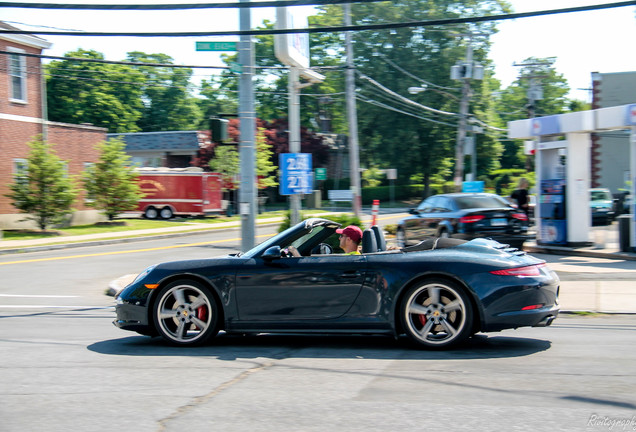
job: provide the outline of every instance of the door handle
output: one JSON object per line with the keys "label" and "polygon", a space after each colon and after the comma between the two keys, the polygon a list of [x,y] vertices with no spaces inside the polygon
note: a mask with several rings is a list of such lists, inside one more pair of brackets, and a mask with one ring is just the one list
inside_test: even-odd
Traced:
{"label": "door handle", "polygon": [[345,278],[356,278],[361,276],[361,273],[357,271],[352,271],[350,272],[346,272],[341,274],[340,277]]}

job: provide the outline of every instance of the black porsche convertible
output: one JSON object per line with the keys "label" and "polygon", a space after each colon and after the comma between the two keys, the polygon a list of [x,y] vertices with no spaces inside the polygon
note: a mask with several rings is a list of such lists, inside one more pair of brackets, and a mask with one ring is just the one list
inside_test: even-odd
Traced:
{"label": "black porsche convertible", "polygon": [[[559,279],[542,261],[521,251],[488,239],[462,240],[436,237],[407,248],[388,250],[382,231],[377,226],[363,231],[361,255],[334,254],[327,241],[340,225],[330,220],[313,218],[291,227],[245,253],[223,257],[161,263],[147,268],[116,296],[116,327],[151,336],[161,336],[171,344],[188,346],[202,344],[221,331],[228,333],[362,333],[398,336],[405,334],[422,347],[445,348],[458,344],[478,332],[490,332],[526,326],[548,326],[559,313],[558,299]],[[292,256],[287,249],[295,246],[301,257]]]}

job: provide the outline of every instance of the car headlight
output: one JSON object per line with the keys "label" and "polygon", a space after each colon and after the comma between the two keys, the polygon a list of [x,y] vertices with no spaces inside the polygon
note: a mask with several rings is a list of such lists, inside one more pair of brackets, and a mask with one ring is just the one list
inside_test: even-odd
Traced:
{"label": "car headlight", "polygon": [[137,276],[132,283],[135,283],[139,281],[148,275],[156,266],[157,265],[153,265],[147,268],[138,275]]}

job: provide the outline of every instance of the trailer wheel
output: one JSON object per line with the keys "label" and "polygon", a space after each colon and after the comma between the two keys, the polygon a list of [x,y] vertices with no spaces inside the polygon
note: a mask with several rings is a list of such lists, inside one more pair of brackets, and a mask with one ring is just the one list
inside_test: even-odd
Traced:
{"label": "trailer wheel", "polygon": [[150,206],[145,210],[144,215],[147,219],[155,219],[157,218],[159,214],[156,208],[152,206]]}
{"label": "trailer wheel", "polygon": [[174,214],[171,208],[167,206],[165,207],[163,207],[160,212],[160,217],[163,219],[168,219],[172,218]]}

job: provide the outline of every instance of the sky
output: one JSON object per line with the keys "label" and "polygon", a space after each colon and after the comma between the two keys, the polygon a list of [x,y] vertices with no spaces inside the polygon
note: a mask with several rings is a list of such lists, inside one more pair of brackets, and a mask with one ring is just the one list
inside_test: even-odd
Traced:
{"label": "sky", "polygon": [[[554,68],[567,79],[571,89],[569,97],[589,101],[592,72],[606,73],[636,71],[636,59],[633,44],[636,39],[636,6],[503,21],[498,23],[499,32],[492,38],[493,44],[490,55],[495,65],[495,75],[505,88],[517,78],[520,68],[516,65],[531,57],[556,57]],[[153,32],[200,31],[224,31],[239,30],[238,12],[234,10],[216,9],[181,11],[85,11],[0,8],[0,19],[27,30],[35,28],[27,25],[48,26],[52,29],[123,32],[128,31]],[[42,36],[54,45],[43,54],[59,56],[79,48],[93,49],[104,54],[107,60],[124,60],[128,51],[140,51],[148,53],[164,53],[170,55],[176,64],[222,66],[219,53],[195,51],[195,42],[210,40],[238,40],[238,37],[136,38],[108,37],[48,36]],[[515,12],[523,12],[607,3],[613,3],[608,0],[509,0]],[[274,22],[275,12],[274,8],[254,8],[252,14],[252,28],[257,27],[264,18]],[[136,4],[144,2],[133,0],[49,0],[48,3],[123,3]],[[194,73],[201,78],[212,73],[212,70],[198,70]],[[298,7],[294,9],[311,15],[312,7]],[[173,0],[164,0],[163,3],[179,3]]]}

